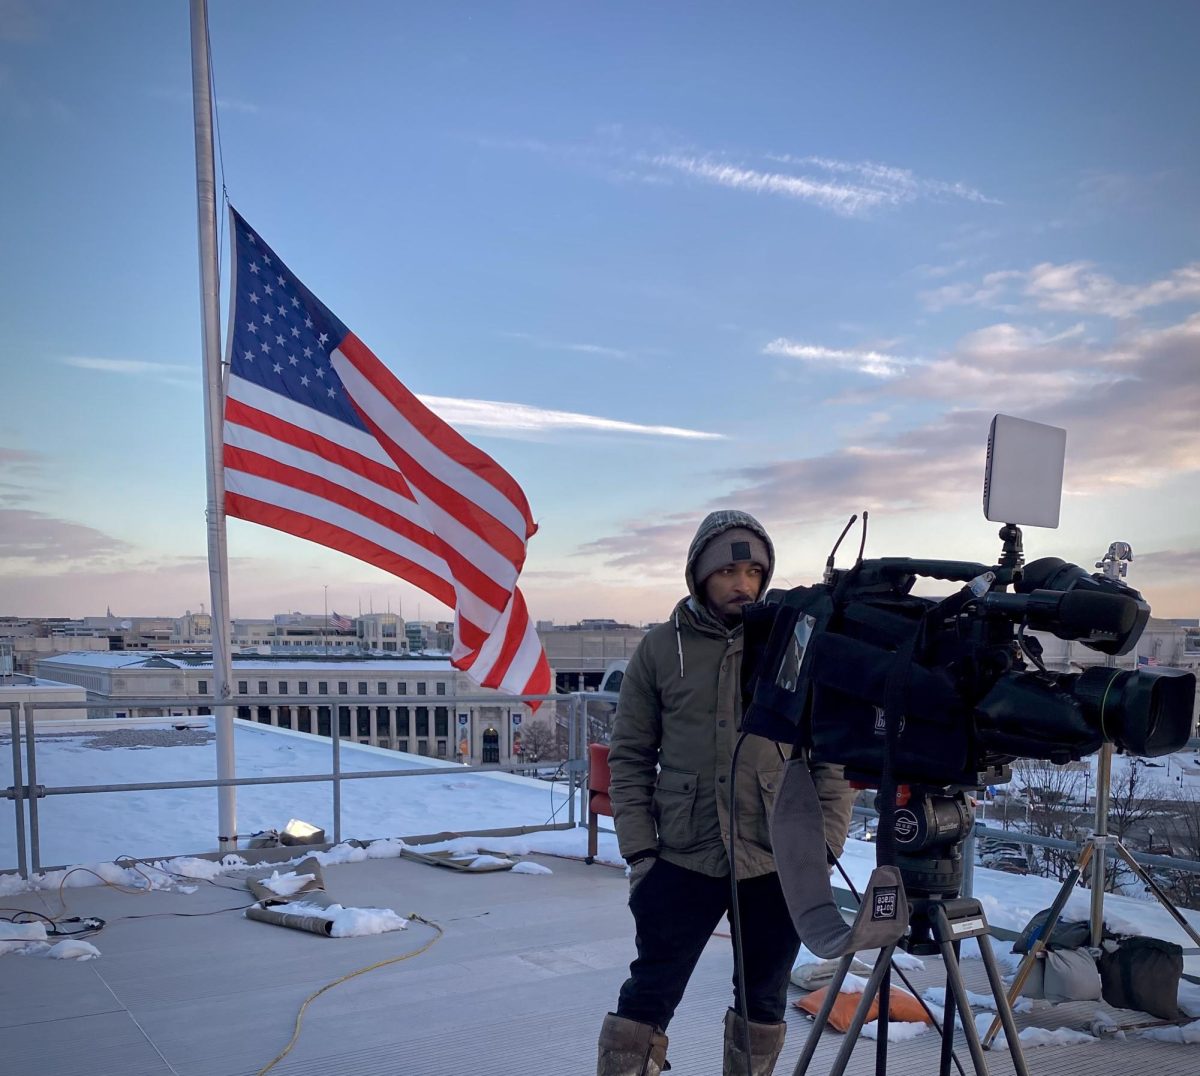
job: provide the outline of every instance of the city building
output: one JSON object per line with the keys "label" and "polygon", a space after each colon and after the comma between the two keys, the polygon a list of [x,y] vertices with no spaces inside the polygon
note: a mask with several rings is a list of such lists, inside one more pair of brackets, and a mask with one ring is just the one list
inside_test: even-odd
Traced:
{"label": "city building", "polygon": [[[521,727],[533,715],[530,707],[479,687],[451,666],[448,658],[399,658],[233,655],[231,689],[238,718],[323,736],[331,736],[336,712],[340,737],[364,744],[469,763],[504,763],[521,760]],[[75,652],[39,660],[39,677],[84,689],[94,717],[192,716],[210,714],[213,707],[211,655],[185,652],[148,654]],[[142,705],[136,699],[166,700],[164,704]],[[554,721],[551,703],[541,716]],[[496,701],[459,701],[493,697]]]}
{"label": "city building", "polygon": [[607,619],[586,619],[571,625],[556,625],[548,621],[538,621],[537,631],[555,678],[556,690],[566,692],[599,689],[606,670],[613,661],[630,658],[647,629]]}

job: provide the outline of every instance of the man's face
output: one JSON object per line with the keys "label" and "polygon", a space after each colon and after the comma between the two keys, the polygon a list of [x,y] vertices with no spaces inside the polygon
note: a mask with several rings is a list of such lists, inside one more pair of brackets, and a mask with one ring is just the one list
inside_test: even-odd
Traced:
{"label": "man's face", "polygon": [[758,598],[763,579],[763,570],[758,564],[747,561],[727,564],[709,575],[703,585],[705,603],[712,612],[727,623],[737,623],[741,618],[742,607]]}

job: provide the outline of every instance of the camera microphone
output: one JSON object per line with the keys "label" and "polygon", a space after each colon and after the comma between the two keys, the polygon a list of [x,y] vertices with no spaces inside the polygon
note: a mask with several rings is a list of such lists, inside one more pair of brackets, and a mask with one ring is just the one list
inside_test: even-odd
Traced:
{"label": "camera microphone", "polygon": [[1136,623],[1138,612],[1137,602],[1129,595],[1080,590],[1069,591],[1038,589],[1025,594],[989,593],[982,598],[983,609],[1001,614],[1013,620],[1026,621],[1033,627],[1052,631],[1061,638],[1079,639],[1097,635],[1122,636],[1130,632]]}

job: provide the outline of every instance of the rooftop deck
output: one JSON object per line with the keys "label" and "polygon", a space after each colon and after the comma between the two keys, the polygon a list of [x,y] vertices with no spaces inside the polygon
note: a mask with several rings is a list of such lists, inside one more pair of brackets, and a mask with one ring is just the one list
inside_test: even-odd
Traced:
{"label": "rooftop deck", "polygon": [[[380,906],[438,921],[446,932],[427,952],[344,982],[309,1006],[297,1046],[271,1073],[373,1076],[584,1074],[594,1071],[596,1035],[604,1012],[612,1007],[633,952],[632,923],[625,904],[626,882],[620,870],[537,855],[554,876],[497,873],[468,875],[400,859],[377,860],[325,868],[327,891],[346,906]],[[274,1057],[290,1037],[299,1005],[318,987],[353,970],[416,950],[434,934],[417,921],[404,931],[362,938],[329,939],[246,920],[238,911],[217,911],[249,903],[249,893],[201,883],[197,892],[129,895],[104,887],[66,890],[70,914],[99,916],[109,923],[94,941],[102,958],[81,963],[10,956],[0,961],[0,1023],[4,1028],[4,1071],[16,1074],[159,1076],[253,1076]],[[722,1013],[728,1003],[732,962],[726,937],[713,937],[670,1029],[672,1076],[711,1076],[720,1071]],[[1184,1076],[1200,1069],[1200,1048],[1132,1038],[1027,1050],[1029,1071],[1040,1076],[1120,1071]],[[929,1076],[937,1071],[938,1038],[930,1033],[890,1046],[889,1072],[899,1076]],[[1019,1026],[1086,1028],[1097,1003],[1079,1003],[1017,1017]],[[791,1073],[810,1024],[791,1009],[787,1047],[776,1072]],[[828,1072],[842,1036],[828,1031],[810,1070],[814,1075]],[[7,898],[4,903],[60,914],[54,892]],[[874,1073],[874,1043],[864,1040],[856,1050],[850,1073]],[[963,962],[970,990],[987,991],[979,960]],[[1013,1072],[1006,1050],[987,1055],[992,1074]],[[916,985],[933,985],[941,977],[930,959]],[[970,1056],[960,1038],[959,1058],[970,1073]]]}

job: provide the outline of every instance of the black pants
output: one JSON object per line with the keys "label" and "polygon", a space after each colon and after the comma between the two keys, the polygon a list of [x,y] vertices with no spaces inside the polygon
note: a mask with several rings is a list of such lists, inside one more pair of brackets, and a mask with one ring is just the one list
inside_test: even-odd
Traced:
{"label": "black pants", "polygon": [[[618,1015],[667,1029],[701,953],[723,915],[730,914],[731,890],[729,877],[712,878],[659,859],[635,889],[629,904],[635,919],[637,955],[619,995]],[[784,1019],[787,987],[800,943],[788,911],[778,877],[775,873],[738,882],[738,901],[741,921],[747,1012],[751,1022],[776,1023]],[[735,965],[735,1009],[740,1001]]]}

